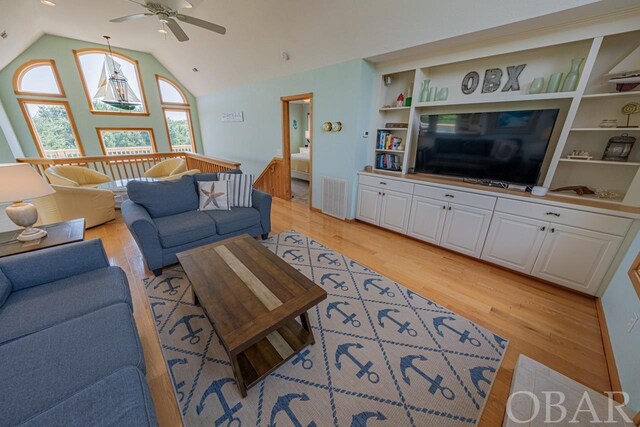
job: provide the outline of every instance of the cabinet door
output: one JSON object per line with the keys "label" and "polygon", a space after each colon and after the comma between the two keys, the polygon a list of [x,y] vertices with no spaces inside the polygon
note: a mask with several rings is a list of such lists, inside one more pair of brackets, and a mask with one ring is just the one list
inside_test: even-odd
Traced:
{"label": "cabinet door", "polygon": [[380,208],[381,190],[368,186],[360,185],[358,191],[358,202],[357,217],[359,220],[378,225]]}
{"label": "cabinet door", "polygon": [[425,197],[415,196],[413,198],[409,222],[408,231],[409,235],[434,244],[439,245],[441,240],[442,232],[447,210],[448,203]]}
{"label": "cabinet door", "polygon": [[617,236],[561,225],[550,224],[538,258],[533,269],[533,275],[589,294],[594,295],[601,281],[617,252],[623,239]]}
{"label": "cabinet door", "polygon": [[412,197],[412,194],[406,194],[393,191],[382,191],[382,203],[379,220],[379,226],[403,233],[407,233],[407,229],[410,210]]}
{"label": "cabinet door", "polygon": [[441,246],[475,257],[480,257],[485,239],[490,223],[492,212],[487,210],[450,203],[447,210],[446,218],[441,241]]}
{"label": "cabinet door", "polygon": [[530,274],[544,240],[549,223],[542,221],[496,212],[493,216],[482,254],[482,259],[523,273]]}

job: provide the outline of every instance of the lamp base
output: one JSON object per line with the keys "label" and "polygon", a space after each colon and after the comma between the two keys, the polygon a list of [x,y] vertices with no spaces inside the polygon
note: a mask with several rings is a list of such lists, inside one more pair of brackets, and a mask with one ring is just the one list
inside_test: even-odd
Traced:
{"label": "lamp base", "polygon": [[32,227],[27,227],[16,239],[23,242],[31,241],[43,238],[47,236],[47,232],[44,230]]}
{"label": "lamp base", "polygon": [[23,232],[16,238],[20,241],[30,241],[42,238],[47,235],[46,231],[35,228],[33,226],[37,221],[38,217],[37,210],[33,204],[22,202],[14,202],[13,204],[7,207],[5,211],[10,220],[17,225],[25,228]]}

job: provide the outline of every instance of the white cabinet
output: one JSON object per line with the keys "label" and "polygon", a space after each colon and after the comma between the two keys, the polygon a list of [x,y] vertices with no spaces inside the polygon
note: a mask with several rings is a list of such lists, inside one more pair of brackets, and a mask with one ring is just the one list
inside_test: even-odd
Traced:
{"label": "white cabinet", "polygon": [[532,274],[543,279],[583,292],[593,295],[614,258],[623,239],[617,236],[563,225],[550,224],[537,260],[533,268]]}
{"label": "white cabinet", "polygon": [[493,212],[473,207],[450,203],[447,209],[446,217],[441,242],[441,246],[475,257],[480,257],[485,239],[489,226]]}
{"label": "white cabinet", "polygon": [[402,233],[406,233],[410,212],[412,195],[394,191],[385,190],[365,185],[359,185],[358,195],[357,219],[367,222]]}
{"label": "white cabinet", "polygon": [[391,191],[382,191],[382,202],[379,220],[379,226],[386,228],[402,233],[407,233],[407,227],[411,206],[412,195]]}
{"label": "white cabinet", "polygon": [[548,222],[497,212],[493,217],[482,254],[482,259],[523,273],[530,274],[544,240],[549,224]]}
{"label": "white cabinet", "polygon": [[412,237],[527,274],[594,296],[612,264],[633,221],[623,216],[578,209],[561,204],[497,196],[434,184],[414,183],[407,179],[361,174],[358,191],[357,214],[359,220],[383,227]]}
{"label": "white cabinet", "polygon": [[413,237],[438,245],[440,244],[447,208],[447,203],[429,198],[414,195],[413,199],[409,221],[408,234]]}
{"label": "white cabinet", "polygon": [[381,191],[375,188],[363,185],[359,185],[358,196],[357,219],[374,224],[378,224],[380,205]]}

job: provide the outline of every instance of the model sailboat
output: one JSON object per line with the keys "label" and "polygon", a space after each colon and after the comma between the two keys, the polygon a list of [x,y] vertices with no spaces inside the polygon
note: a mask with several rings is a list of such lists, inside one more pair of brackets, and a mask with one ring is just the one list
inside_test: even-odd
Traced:
{"label": "model sailboat", "polygon": [[616,90],[620,92],[624,92],[632,90],[640,84],[640,46],[639,46],[606,74],[610,77],[609,82],[616,84]]}
{"label": "model sailboat", "polygon": [[140,100],[133,91],[130,86],[120,64],[115,61],[112,54],[108,36],[105,36],[109,45],[109,54],[105,56],[99,81],[97,90],[93,98],[94,101],[101,102],[116,108],[124,110],[131,111],[142,104]]}

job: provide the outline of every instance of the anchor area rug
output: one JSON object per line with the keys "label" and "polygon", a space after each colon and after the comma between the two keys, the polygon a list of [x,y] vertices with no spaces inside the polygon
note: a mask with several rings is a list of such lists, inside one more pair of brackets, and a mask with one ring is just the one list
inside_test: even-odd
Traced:
{"label": "anchor area rug", "polygon": [[472,426],[477,424],[508,344],[506,340],[305,236],[291,230],[269,238],[263,244],[328,292],[328,298],[309,312],[316,343],[306,348],[251,389],[246,398],[241,399],[228,358],[209,322],[199,307],[193,305],[190,282],[180,267],[166,270],[162,276],[145,279],[145,286],[185,426],[301,426],[310,427],[343,426],[351,427],[404,426]]}

